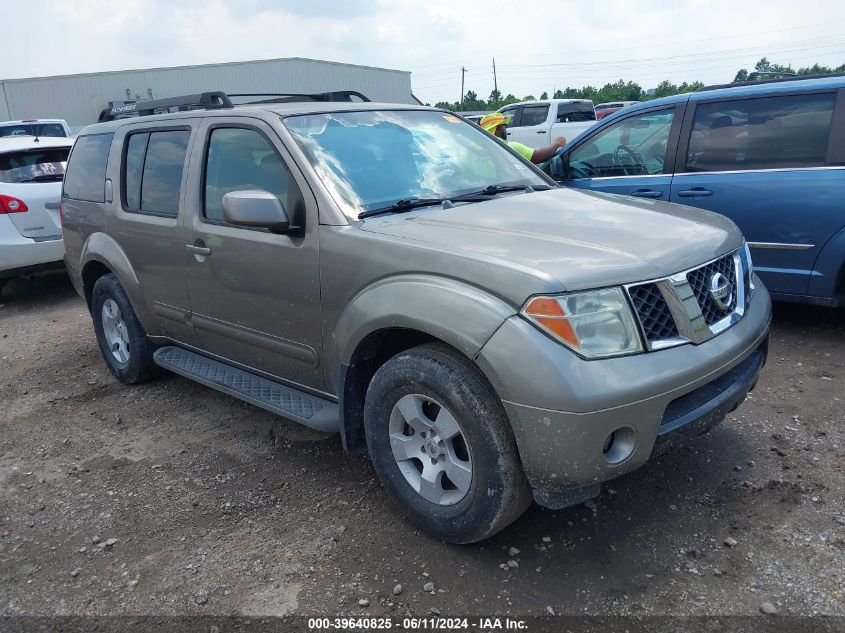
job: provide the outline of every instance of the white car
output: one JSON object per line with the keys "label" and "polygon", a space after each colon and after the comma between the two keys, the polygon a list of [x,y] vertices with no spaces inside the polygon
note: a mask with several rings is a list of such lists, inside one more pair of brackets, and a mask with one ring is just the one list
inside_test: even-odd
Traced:
{"label": "white car", "polygon": [[507,129],[508,140],[519,142],[536,149],[550,145],[556,138],[561,137],[571,140],[596,123],[596,114],[592,100],[576,99],[552,99],[543,101],[529,101],[510,105],[500,108],[500,112],[513,117]]}
{"label": "white car", "polygon": [[71,130],[65,120],[61,119],[24,119],[26,120],[4,121],[0,121],[0,137],[15,136],[36,136],[59,137],[71,137]]}
{"label": "white car", "polygon": [[0,138],[0,290],[9,279],[42,271],[63,269],[64,252],[60,214],[62,183],[67,159],[74,139],[53,137],[11,136]]}

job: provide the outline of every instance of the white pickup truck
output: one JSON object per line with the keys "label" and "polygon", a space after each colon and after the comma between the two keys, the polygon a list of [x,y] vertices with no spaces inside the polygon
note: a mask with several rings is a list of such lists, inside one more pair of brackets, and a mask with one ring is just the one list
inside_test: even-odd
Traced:
{"label": "white pickup truck", "polygon": [[513,104],[503,107],[498,111],[514,117],[507,128],[508,140],[517,141],[535,149],[549,146],[557,137],[564,137],[569,141],[596,123],[596,116],[593,102],[589,100],[565,99],[552,99],[541,101],[530,101]]}

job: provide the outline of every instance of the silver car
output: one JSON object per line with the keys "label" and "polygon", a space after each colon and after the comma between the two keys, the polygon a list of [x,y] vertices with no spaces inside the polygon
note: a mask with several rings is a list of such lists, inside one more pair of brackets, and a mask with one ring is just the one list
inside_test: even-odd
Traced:
{"label": "silver car", "polygon": [[86,298],[105,363],[120,381],[135,384],[167,369],[314,428],[340,434],[347,452],[368,452],[385,488],[412,521],[442,540],[463,544],[487,538],[519,517],[532,500],[548,508],[562,508],[598,496],[602,482],[631,471],[673,445],[710,429],[743,401],[765,363],[771,310],[769,295],[754,274],[748,249],[735,225],[723,216],[659,202],[563,189],[495,138],[448,112],[425,107],[303,99],[236,107],[220,94],[193,109],[102,123],[83,129],[70,157],[63,196],[66,263],[76,288]]}

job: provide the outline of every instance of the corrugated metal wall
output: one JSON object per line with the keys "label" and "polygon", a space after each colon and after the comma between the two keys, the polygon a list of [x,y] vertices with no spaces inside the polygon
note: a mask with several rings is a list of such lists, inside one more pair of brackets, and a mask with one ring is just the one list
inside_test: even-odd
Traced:
{"label": "corrugated metal wall", "polygon": [[249,92],[284,92],[305,93],[347,89],[360,91],[374,101],[401,103],[412,103],[410,72],[296,58],[181,67],[110,72],[0,81],[0,120],[28,118],[64,118],[74,130],[96,121],[99,113],[109,102],[140,98],[163,98],[206,91],[222,90],[228,93]]}

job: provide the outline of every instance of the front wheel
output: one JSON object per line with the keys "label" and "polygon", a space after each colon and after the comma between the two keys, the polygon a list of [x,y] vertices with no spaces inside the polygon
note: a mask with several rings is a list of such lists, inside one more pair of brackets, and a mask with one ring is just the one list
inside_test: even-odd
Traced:
{"label": "front wheel", "polygon": [[469,543],[482,540],[498,532],[520,516],[530,503],[531,494],[519,460],[516,444],[500,401],[478,368],[467,359],[443,344],[421,346],[401,353],[387,361],[375,374],[368,389],[365,406],[365,427],[368,446],[375,469],[387,491],[415,524],[440,539],[454,543]]}
{"label": "front wheel", "polygon": [[117,279],[112,273],[99,278],[94,285],[91,304],[92,316],[97,341],[104,359],[111,372],[123,383],[132,384],[148,380],[160,374],[161,370],[153,361],[154,346],[150,342],[134,311],[124,290]]}

